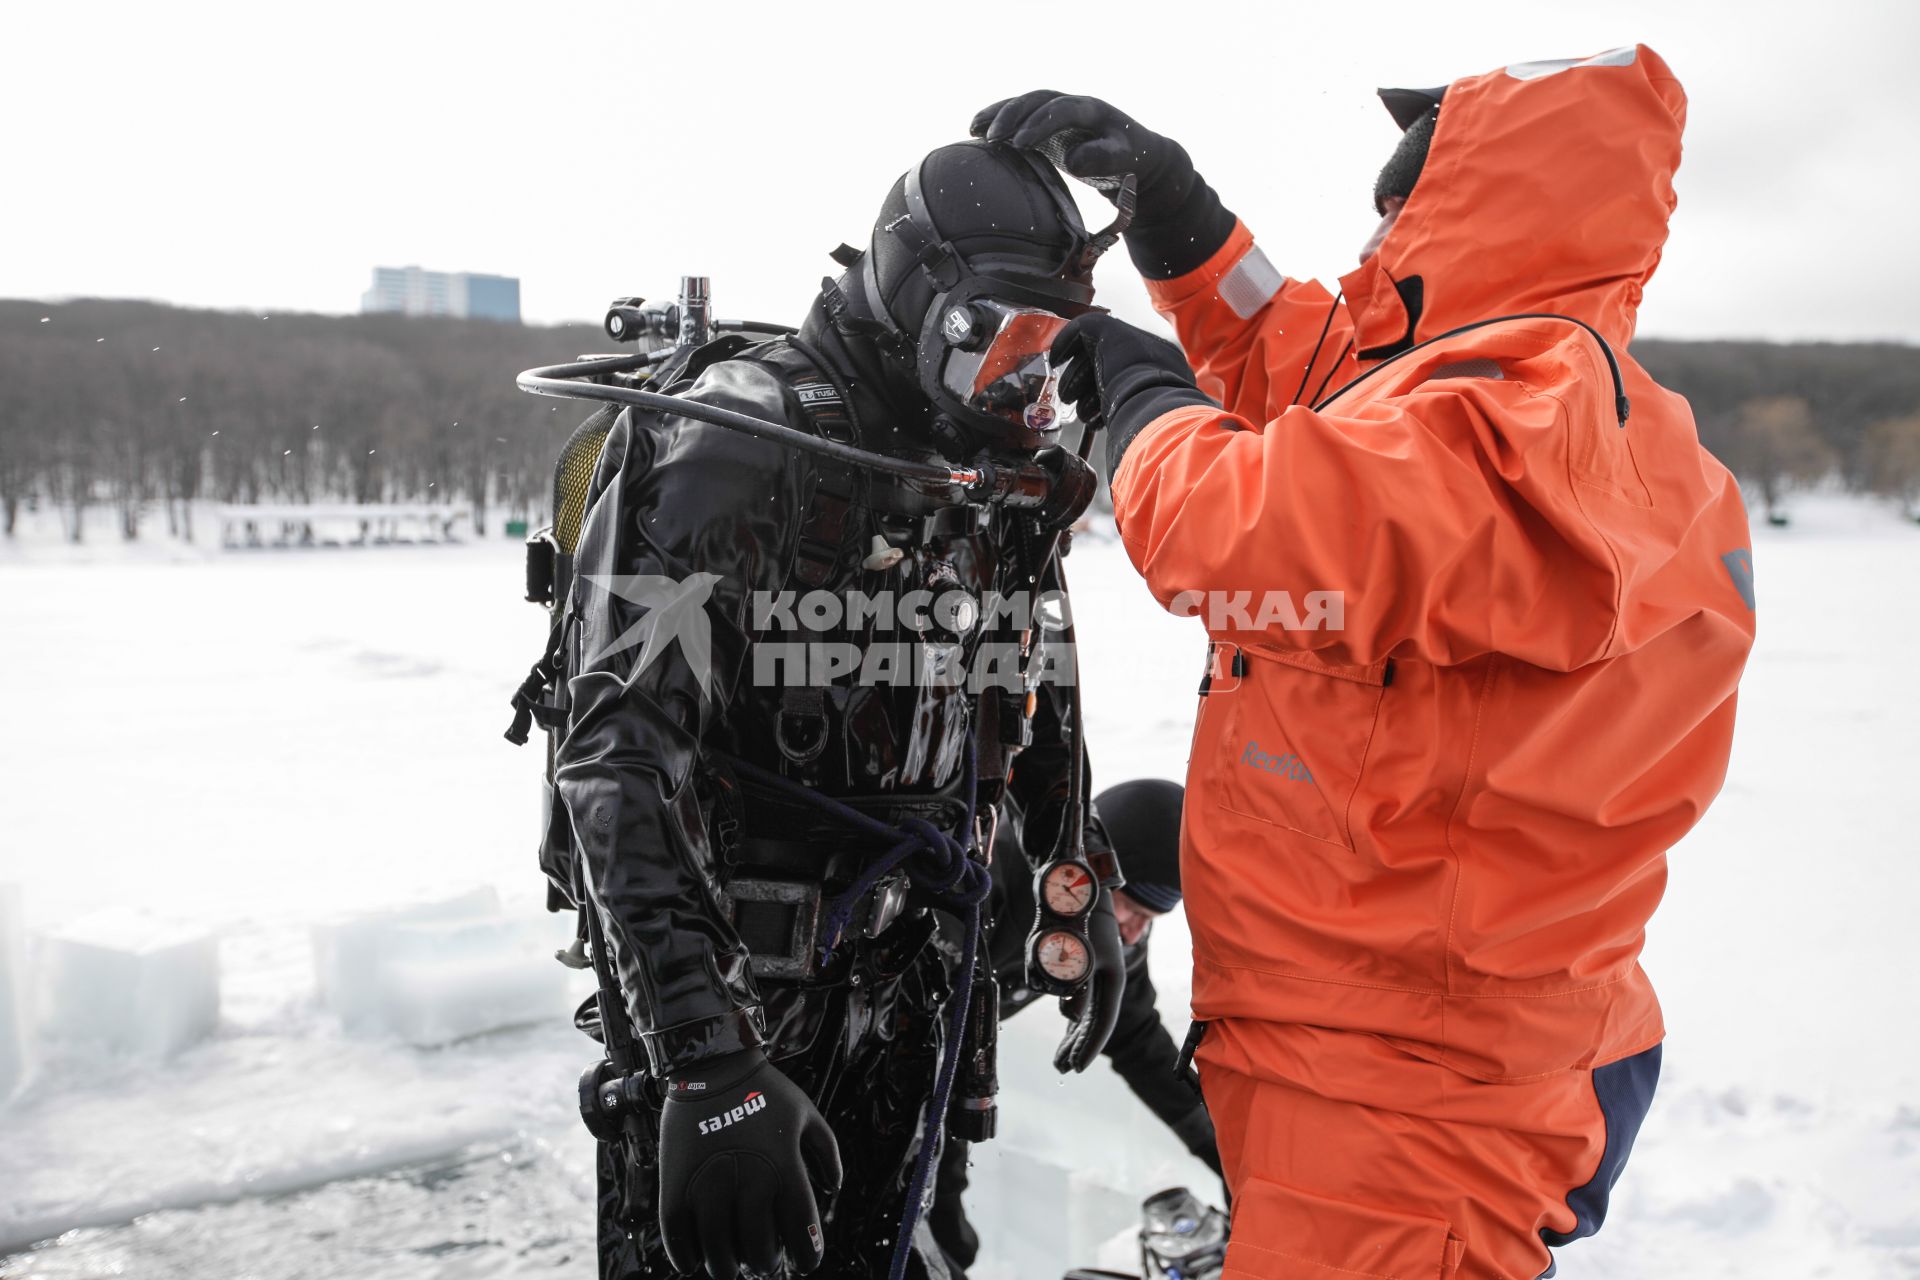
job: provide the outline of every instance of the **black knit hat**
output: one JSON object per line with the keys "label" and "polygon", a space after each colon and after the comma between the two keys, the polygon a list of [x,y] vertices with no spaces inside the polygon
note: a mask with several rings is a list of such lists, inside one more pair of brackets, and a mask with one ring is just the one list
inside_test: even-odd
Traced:
{"label": "black knit hat", "polygon": [[1146,908],[1158,912],[1169,912],[1181,902],[1180,857],[1180,826],[1184,795],[1181,785],[1160,779],[1142,779],[1119,784],[1101,792],[1093,803],[1118,856],[1126,882],[1123,892]]}
{"label": "black knit hat", "polygon": [[1385,201],[1390,197],[1408,198],[1412,193],[1428,156],[1440,108],[1437,103],[1428,108],[1407,126],[1394,152],[1378,175],[1374,191],[1375,212],[1383,214]]}

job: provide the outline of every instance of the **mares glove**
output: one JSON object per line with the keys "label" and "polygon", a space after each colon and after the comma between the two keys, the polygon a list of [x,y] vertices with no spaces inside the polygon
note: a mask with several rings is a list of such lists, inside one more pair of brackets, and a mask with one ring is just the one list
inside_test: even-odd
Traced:
{"label": "mares glove", "polygon": [[1227,242],[1237,221],[1195,169],[1186,150],[1178,142],[1149,130],[1101,99],[1038,90],[994,103],[976,114],[969,128],[973,136],[1041,152],[1069,174],[1095,186],[1112,199],[1121,175],[1133,173],[1137,182],[1137,208],[1125,239],[1137,269],[1148,279],[1172,279],[1199,267]]}
{"label": "mares glove", "polygon": [[1220,406],[1197,387],[1194,374],[1179,346],[1105,313],[1094,312],[1072,319],[1058,335],[1049,353],[1052,368],[1068,365],[1059,382],[1059,395],[1075,404],[1082,423],[1104,417],[1109,478],[1116,475],[1127,445],[1151,422],[1170,410],[1190,405]]}
{"label": "mares glove", "polygon": [[660,1115],[659,1150],[661,1231],[668,1259],[679,1274],[705,1272],[713,1280],[733,1280],[742,1268],[763,1276],[774,1274],[783,1254],[793,1270],[814,1271],[824,1256],[824,1239],[813,1185],[832,1193],[839,1189],[842,1173],[836,1138],[810,1098],[755,1047],[695,1062],[667,1080],[667,1096]]}

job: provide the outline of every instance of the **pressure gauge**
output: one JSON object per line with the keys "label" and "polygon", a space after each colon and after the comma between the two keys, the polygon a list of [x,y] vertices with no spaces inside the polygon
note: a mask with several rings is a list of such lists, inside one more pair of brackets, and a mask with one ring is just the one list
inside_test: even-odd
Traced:
{"label": "pressure gauge", "polygon": [[1056,915],[1071,919],[1084,915],[1093,906],[1098,886],[1089,867],[1077,861],[1060,861],[1046,867],[1041,876],[1041,896],[1047,910]]}
{"label": "pressure gauge", "polygon": [[1086,941],[1077,935],[1063,930],[1053,930],[1040,934],[1035,943],[1035,956],[1038,966],[1047,977],[1059,983],[1069,985],[1078,984],[1087,976],[1090,966],[1090,955]]}

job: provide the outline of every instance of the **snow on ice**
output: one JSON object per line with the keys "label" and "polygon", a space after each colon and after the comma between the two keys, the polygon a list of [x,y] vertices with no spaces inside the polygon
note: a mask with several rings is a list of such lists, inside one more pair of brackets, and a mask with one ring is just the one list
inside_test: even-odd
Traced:
{"label": "snow on ice", "polygon": [[[32,1084],[0,1114],[0,1258],[0,1276],[354,1275],[359,1280],[591,1273],[591,1146],[573,1113],[574,1080],[593,1048],[568,1022],[585,980],[557,969],[544,942],[510,924],[537,914],[538,755],[502,744],[509,694],[544,637],[541,614],[520,600],[518,547],[506,543],[226,554],[163,543],[63,545],[48,512],[0,556],[10,732],[0,736],[0,879],[21,885],[26,928],[55,932],[104,907],[139,905],[218,936],[222,978],[219,1028],[164,1062],[47,1042]],[[1909,919],[1920,892],[1919,688],[1899,673],[1920,622],[1920,531],[1879,506],[1823,496],[1798,503],[1792,528],[1754,530],[1762,617],[1726,789],[1704,824],[1674,851],[1668,899],[1651,927],[1646,962],[1667,1008],[1666,1076],[1601,1235],[1560,1252],[1561,1277],[1883,1278],[1920,1274],[1920,954]],[[1207,1176],[1102,1067],[1065,1081],[1048,1064],[1063,1023],[1044,1003],[1003,1029],[1001,1138],[975,1149],[970,1204],[986,1247],[978,1278],[1031,1280],[1092,1262],[1127,1265],[1138,1200],[1170,1182],[1214,1192]],[[1081,536],[1071,561],[1095,774],[1101,783],[1183,773],[1202,651],[1192,624],[1158,612],[1109,535]],[[538,1022],[469,1036],[482,1022],[386,1014],[385,1030],[349,1031],[352,988],[375,958],[463,1016],[494,982],[560,983],[513,993]],[[1180,1035],[1189,988],[1184,920],[1159,921],[1152,963],[1166,1021]],[[500,895],[470,917],[494,925],[394,924],[387,908],[460,899],[480,885]],[[384,919],[389,940],[353,948],[329,978],[314,942],[346,919]],[[17,989],[18,935],[0,897],[0,1002]],[[440,962],[457,943],[475,967]],[[300,1269],[273,1247],[297,1239]]]}

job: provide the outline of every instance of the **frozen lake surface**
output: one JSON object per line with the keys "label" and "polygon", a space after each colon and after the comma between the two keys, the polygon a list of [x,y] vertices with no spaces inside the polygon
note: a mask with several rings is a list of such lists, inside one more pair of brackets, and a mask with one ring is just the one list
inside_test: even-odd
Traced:
{"label": "frozen lake surface", "polygon": [[[592,1275],[590,1143],[573,1114],[574,1079],[592,1049],[557,1007],[548,1021],[427,1049],[344,1031],[316,1002],[309,927],[328,917],[492,885],[515,912],[536,913],[537,754],[502,743],[509,694],[542,640],[541,614],[520,600],[518,546],[493,540],[456,547],[213,553],[168,546],[64,548],[28,532],[20,546],[0,545],[0,656],[7,720],[0,742],[0,881],[19,885],[28,926],[55,930],[103,907],[137,907],[218,932],[224,982],[218,1033],[162,1064],[45,1046],[31,1088],[0,1113],[0,1277],[497,1277]],[[1667,1007],[1666,1079],[1602,1234],[1561,1253],[1561,1277],[1897,1277],[1920,1275],[1920,950],[1911,921],[1920,889],[1920,696],[1907,650],[1920,628],[1920,530],[1864,502],[1807,499],[1793,528],[1755,530],[1762,632],[1743,692],[1732,776],[1716,808],[1679,849],[1645,959]],[[1158,1186],[1207,1178],[1103,1067],[1064,1083],[1046,1065],[1061,1022],[1043,1007],[1010,1023],[1003,1039],[1002,1139],[978,1150],[973,1209],[989,1251],[977,1274],[1037,1280],[1072,1264],[1127,1259],[1111,1241]],[[1183,774],[1202,644],[1194,624],[1160,614],[1109,537],[1081,537],[1071,561],[1097,782]],[[1175,915],[1159,924],[1153,961],[1168,1024],[1184,1030],[1185,924]]]}

